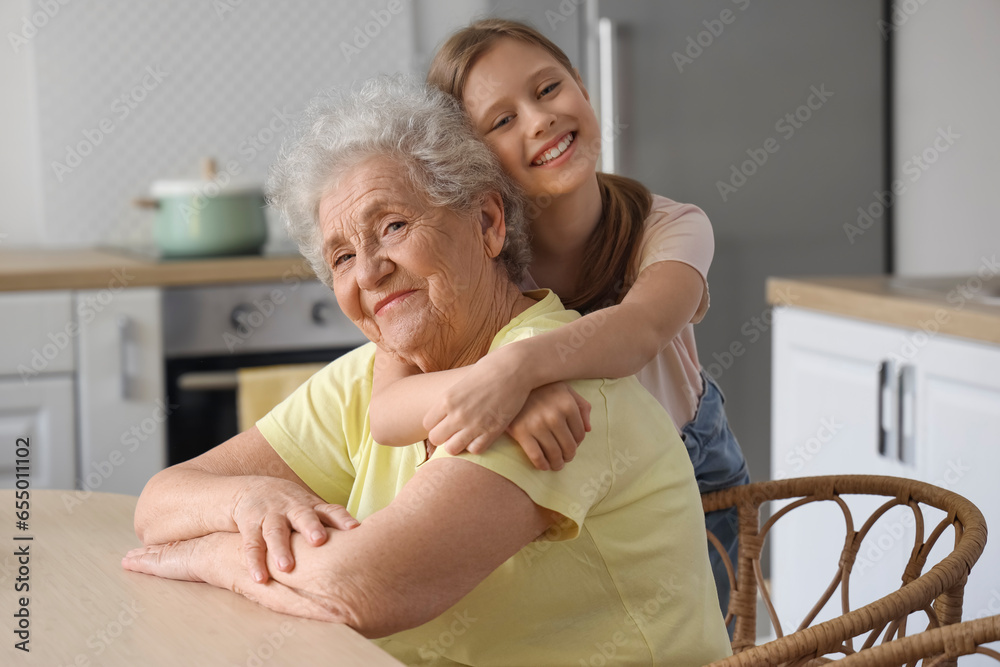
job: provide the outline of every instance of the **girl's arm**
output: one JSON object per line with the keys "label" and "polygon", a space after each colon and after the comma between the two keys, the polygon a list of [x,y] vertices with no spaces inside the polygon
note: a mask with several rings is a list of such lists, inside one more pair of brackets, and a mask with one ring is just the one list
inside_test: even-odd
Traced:
{"label": "girl's arm", "polygon": [[[693,318],[703,297],[704,281],[696,269],[681,261],[662,261],[648,266],[639,276],[620,304],[594,312],[556,330],[508,345],[478,361],[457,383],[448,388],[428,413],[425,421],[431,442],[454,454],[466,449],[475,453],[485,450],[506,427],[506,423],[498,428],[490,417],[516,415],[532,389],[555,381],[603,377],[620,378],[636,373],[663,349]],[[497,386],[505,387],[505,391],[496,391]]]}
{"label": "girl's arm", "polygon": [[[490,412],[491,406],[471,407],[480,423],[488,425],[495,439],[506,430],[519,444],[535,467],[542,470],[559,470],[574,457],[576,449],[589,429],[590,404],[564,383],[554,383],[536,387],[516,387],[519,369],[512,368],[511,380],[492,383],[490,390],[495,394],[510,393],[513,398],[509,405],[510,413]],[[461,380],[474,372],[472,366],[432,373],[424,373],[378,350],[375,361],[372,398],[369,408],[369,420],[373,440],[385,446],[406,446],[428,438],[425,416],[436,400]]]}
{"label": "girl's arm", "polygon": [[424,417],[437,398],[462,378],[466,377],[471,367],[466,367],[431,373],[422,373],[418,368],[406,364],[394,356],[380,350],[376,351],[372,396],[369,411],[370,428],[373,439],[378,443],[385,446],[403,447],[422,441],[429,436],[423,424]]}

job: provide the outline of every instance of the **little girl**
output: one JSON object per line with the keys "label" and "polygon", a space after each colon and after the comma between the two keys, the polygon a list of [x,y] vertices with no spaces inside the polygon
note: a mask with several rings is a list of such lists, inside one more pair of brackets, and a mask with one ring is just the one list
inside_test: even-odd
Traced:
{"label": "little girl", "polygon": [[[600,127],[579,76],[564,53],[548,39],[525,24],[497,19],[480,20],[450,37],[433,59],[427,82],[458,98],[483,138],[528,197],[533,257],[525,290],[541,286],[552,289],[567,306],[585,316],[553,332],[502,347],[468,368],[448,372],[447,382],[392,369],[389,363],[377,368],[371,415],[372,430],[380,444],[408,444],[425,438],[453,453],[483,450],[506,430],[528,400],[545,395],[534,390],[558,381],[602,377],[618,378],[633,374],[660,402],[679,428],[693,464],[701,493],[749,482],[745,459],[727,423],[720,389],[699,365],[693,329],[709,307],[706,277],[715,247],[710,222],[698,207],[653,195],[637,181],[596,171],[601,139]],[[539,437],[533,442],[518,441],[538,467],[559,468],[573,453],[557,436]],[[706,524],[721,541],[736,564],[736,512],[708,514]],[[723,611],[727,608],[729,580],[719,555],[710,548]],[[399,410],[420,395],[418,414]]]}

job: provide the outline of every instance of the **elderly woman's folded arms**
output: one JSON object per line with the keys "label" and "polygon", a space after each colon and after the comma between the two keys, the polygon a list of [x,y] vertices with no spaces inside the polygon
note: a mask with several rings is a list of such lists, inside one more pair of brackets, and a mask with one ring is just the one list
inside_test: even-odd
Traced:
{"label": "elderly woman's folded arms", "polygon": [[[571,386],[592,404],[591,429],[572,462],[559,472],[535,470],[515,441],[498,442],[484,454],[452,457],[423,443],[401,448],[381,447],[370,436],[367,415],[377,354],[390,354],[425,372],[466,366],[499,346],[551,330],[577,317],[548,290],[521,294],[515,285],[528,260],[520,201],[491,154],[477,139],[457,107],[445,96],[382,78],[355,94],[314,102],[300,139],[284,154],[272,180],[273,197],[320,277],[332,287],[343,310],[373,342],[329,364],[250,430],[201,457],[165,471],[150,481],[137,508],[136,529],[148,546],[125,559],[128,569],[222,585],[279,611],[349,624],[409,664],[525,665],[636,664],[700,665],[730,653],[709,565],[700,500],[689,459],[665,412],[635,379],[574,381]],[[269,583],[254,581],[243,564],[263,563],[264,537],[253,538],[246,553],[239,532],[280,538],[292,524],[291,554],[268,548]]]}

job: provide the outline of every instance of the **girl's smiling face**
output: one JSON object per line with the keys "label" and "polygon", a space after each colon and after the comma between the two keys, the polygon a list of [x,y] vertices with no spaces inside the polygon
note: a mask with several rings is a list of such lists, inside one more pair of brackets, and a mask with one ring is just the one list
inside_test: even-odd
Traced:
{"label": "girl's smiling face", "polygon": [[588,95],[577,74],[569,72],[544,48],[508,38],[501,38],[474,63],[466,80],[462,101],[478,132],[499,158],[502,166],[533,200],[541,196],[557,196],[575,191],[594,176],[600,149],[600,129]]}

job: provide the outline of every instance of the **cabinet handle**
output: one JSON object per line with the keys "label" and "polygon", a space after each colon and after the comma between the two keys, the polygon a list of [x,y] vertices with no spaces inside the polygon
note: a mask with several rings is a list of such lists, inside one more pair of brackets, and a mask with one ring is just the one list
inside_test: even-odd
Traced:
{"label": "cabinet handle", "polygon": [[898,444],[897,457],[900,462],[913,464],[915,429],[915,368],[908,364],[902,364],[899,368],[897,374],[897,420]]}
{"label": "cabinet handle", "polygon": [[131,400],[135,397],[138,371],[138,349],[135,337],[135,325],[131,317],[123,315],[117,319],[119,342],[120,366],[120,383],[121,399],[126,400]]}
{"label": "cabinet handle", "polygon": [[177,380],[178,388],[184,391],[235,391],[238,387],[238,373],[234,370],[222,370],[218,371],[193,371],[182,373]]}
{"label": "cabinet handle", "polygon": [[893,396],[893,388],[891,384],[893,363],[885,359],[878,365],[878,398],[877,402],[878,408],[878,455],[883,456],[888,456],[894,433],[894,416],[891,408]]}

